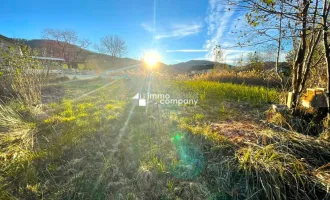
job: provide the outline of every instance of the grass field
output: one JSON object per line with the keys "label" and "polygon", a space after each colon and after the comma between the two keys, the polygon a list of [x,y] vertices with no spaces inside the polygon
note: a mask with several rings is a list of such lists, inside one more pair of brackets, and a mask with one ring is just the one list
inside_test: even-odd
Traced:
{"label": "grass field", "polygon": [[[278,102],[278,92],[273,89],[195,80],[170,80],[156,77],[132,77],[128,79],[116,80],[98,79],[61,83],[46,89],[52,93],[46,96],[47,104],[28,118],[22,118],[25,108],[17,105],[7,116],[12,116],[14,126],[0,134],[0,145],[2,149],[0,157],[0,199],[211,199],[329,199],[330,153],[329,142],[295,133],[282,132],[271,128],[260,122],[266,115],[269,104]],[[137,93],[148,93],[170,94],[171,98],[198,98],[198,105],[165,105],[154,102],[146,108],[137,106],[132,103],[132,97]]]}

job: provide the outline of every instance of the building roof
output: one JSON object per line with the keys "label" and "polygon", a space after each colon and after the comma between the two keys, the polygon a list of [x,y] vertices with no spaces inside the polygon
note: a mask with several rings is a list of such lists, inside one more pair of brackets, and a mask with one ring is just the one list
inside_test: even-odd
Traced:
{"label": "building roof", "polygon": [[37,59],[41,60],[45,60],[58,61],[66,61],[62,58],[58,58],[46,57],[33,56],[31,57]]}

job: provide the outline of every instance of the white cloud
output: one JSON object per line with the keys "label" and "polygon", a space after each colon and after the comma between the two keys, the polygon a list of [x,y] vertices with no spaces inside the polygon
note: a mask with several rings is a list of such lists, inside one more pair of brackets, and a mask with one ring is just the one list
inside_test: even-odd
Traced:
{"label": "white cloud", "polygon": [[177,52],[192,53],[202,52],[206,52],[209,50],[201,49],[181,49],[179,50],[166,50],[167,53]]}
{"label": "white cloud", "polygon": [[[233,11],[229,11],[228,10],[229,7],[232,10],[232,6],[224,5],[224,3],[220,1],[216,0],[209,0],[209,4],[208,15],[206,19],[206,20],[208,27],[208,39],[205,43],[204,47],[208,50],[208,54],[206,56],[211,59],[214,60],[213,49],[216,45],[220,44],[221,41],[225,32],[228,31],[228,23],[232,21],[232,17],[234,13]],[[230,44],[227,42],[226,47]]]}
{"label": "white cloud", "polygon": [[225,48],[227,48],[230,47],[228,48],[235,46],[236,44],[229,41],[224,41],[226,42],[221,43],[221,46]]}
{"label": "white cloud", "polygon": [[179,24],[173,25],[170,31],[165,33],[157,34],[155,37],[155,39],[174,38],[180,38],[188,36],[197,34],[201,31],[202,25],[194,23],[190,24]]}
{"label": "white cloud", "polygon": [[152,26],[150,24],[146,23],[142,23],[141,26],[142,27],[147,31],[152,33],[154,31]]}
{"label": "white cloud", "polygon": [[208,58],[204,57],[200,57],[191,59],[192,60],[205,60],[212,61]]}
{"label": "white cloud", "polygon": [[227,50],[225,51],[224,52],[223,59],[224,59],[226,63],[231,64],[236,64],[236,62],[238,62],[241,58],[243,62],[246,60],[247,56],[248,53],[253,52],[255,51],[249,50]]}
{"label": "white cloud", "polygon": [[193,60],[205,60],[210,61],[208,58],[204,57],[195,57],[197,58],[193,58],[182,60],[172,60],[177,63],[182,62],[187,62]]}

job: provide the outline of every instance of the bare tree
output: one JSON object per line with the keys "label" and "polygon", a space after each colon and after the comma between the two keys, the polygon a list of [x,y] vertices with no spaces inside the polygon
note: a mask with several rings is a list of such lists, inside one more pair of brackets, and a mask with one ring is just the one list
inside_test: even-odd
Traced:
{"label": "bare tree", "polygon": [[[276,41],[277,49],[277,69],[282,44],[282,42],[292,40],[295,46],[295,56],[292,66],[292,88],[293,100],[292,107],[294,111],[297,106],[301,95],[304,89],[312,67],[318,64],[319,60],[314,60],[316,52],[316,48],[321,39],[320,18],[319,12],[320,10],[320,5],[319,0],[312,1],[308,0],[294,1],[272,0],[263,1],[257,0],[241,0],[235,1],[236,5],[243,7],[248,10],[246,17],[249,24],[257,30],[260,38],[261,34],[266,40],[258,38],[256,34],[251,37],[262,42],[258,43],[263,43],[266,41]],[[274,34],[274,30],[278,30],[278,35]]]}
{"label": "bare tree", "polygon": [[87,48],[90,44],[90,42],[86,39],[80,39],[76,32],[69,30],[49,29],[45,29],[43,33],[43,38],[46,39],[54,41],[56,48],[58,48],[62,57],[64,58],[67,63],[69,67],[72,67],[72,62],[76,60],[83,50]]}
{"label": "bare tree", "polygon": [[123,40],[118,36],[113,36],[109,35],[102,38],[101,37],[100,44],[100,45],[95,47],[102,53],[103,53],[116,57],[121,57],[125,55],[127,50],[127,47],[125,41]]}

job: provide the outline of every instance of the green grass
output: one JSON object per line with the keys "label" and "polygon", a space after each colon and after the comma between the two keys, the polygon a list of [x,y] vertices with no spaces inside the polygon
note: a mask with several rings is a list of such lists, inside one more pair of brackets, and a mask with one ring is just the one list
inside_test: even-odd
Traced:
{"label": "green grass", "polygon": [[131,112],[131,98],[142,88],[146,89],[147,83],[142,79],[133,79],[129,81],[121,81],[78,100],[72,99],[101,87],[110,81],[105,79],[72,82],[64,85],[65,95],[61,101],[45,105],[43,116],[35,119],[34,126],[29,126],[24,136],[9,132],[1,137],[0,144],[2,148],[0,170],[0,181],[4,183],[0,187],[0,199],[111,199],[229,199],[315,199],[324,197],[327,192],[329,172],[330,153],[329,142],[297,134],[282,133],[260,125],[259,119],[263,117],[269,102],[276,102],[278,92],[272,89],[268,91],[264,88],[204,81],[174,81],[155,78],[152,89],[163,92],[170,90],[185,94],[198,94],[199,101],[197,106],[150,106],[147,114],[144,108],[136,108]]}
{"label": "green grass", "polygon": [[[0,177],[3,183],[0,189],[0,197],[4,196],[8,199],[18,197],[25,197],[29,199],[40,199],[44,194],[46,177],[54,181],[53,174],[66,162],[74,158],[76,154],[72,152],[80,151],[82,146],[100,136],[100,132],[111,132],[112,126],[119,125],[118,121],[122,116],[127,102],[119,99],[114,96],[108,97],[114,92],[107,87],[102,90],[95,92],[93,96],[74,101],[66,99],[59,103],[52,103],[44,107],[46,112],[39,116],[28,116],[22,117],[13,110],[26,114],[17,103],[9,105],[12,107],[2,107],[5,112],[0,112],[7,117],[2,125],[7,127],[4,133],[0,133],[0,143],[3,150],[0,155],[1,163],[0,165],[1,173]],[[94,90],[110,82],[106,80],[95,79],[91,81],[78,81],[74,84],[70,84],[64,87],[68,93],[67,98],[73,95],[72,91],[76,91],[80,95]],[[112,89],[120,88],[125,83],[119,82],[113,85]],[[60,188],[54,189],[52,186],[46,186],[55,191]],[[122,88],[123,93],[127,91],[125,88]],[[29,118],[28,122],[22,120]],[[85,83],[87,87],[82,87]],[[29,122],[33,119],[34,123]]]}
{"label": "green grass", "polygon": [[[205,182],[212,198],[217,199],[285,199],[296,198],[301,199],[322,198],[327,194],[326,189],[330,185],[325,180],[329,173],[327,165],[330,160],[324,158],[329,156],[330,151],[326,141],[321,141],[299,134],[278,132],[264,127],[255,129],[248,126],[258,126],[258,118],[263,117],[262,111],[269,102],[278,103],[278,92],[274,89],[267,90],[263,87],[255,87],[233,84],[194,80],[196,81],[177,81],[176,86],[184,93],[190,92],[200,94],[200,101],[197,108],[183,107],[172,114],[171,118],[180,129],[192,134],[196,138],[203,138],[204,142],[199,145],[204,146],[204,153],[208,162],[204,172],[206,176]],[[215,129],[213,123],[223,123],[220,129]],[[322,172],[317,171],[320,166]],[[311,151],[320,153],[307,153]]]}
{"label": "green grass", "polygon": [[274,103],[278,102],[278,96],[279,94],[276,89],[263,87],[251,86],[240,85],[228,83],[221,83],[209,81],[201,81],[198,80],[194,81],[177,81],[178,87],[185,91],[191,91],[199,94],[200,99],[202,102],[207,101],[211,101],[213,100],[218,101],[229,100],[239,102],[247,102],[254,105],[260,105],[271,102]]}

